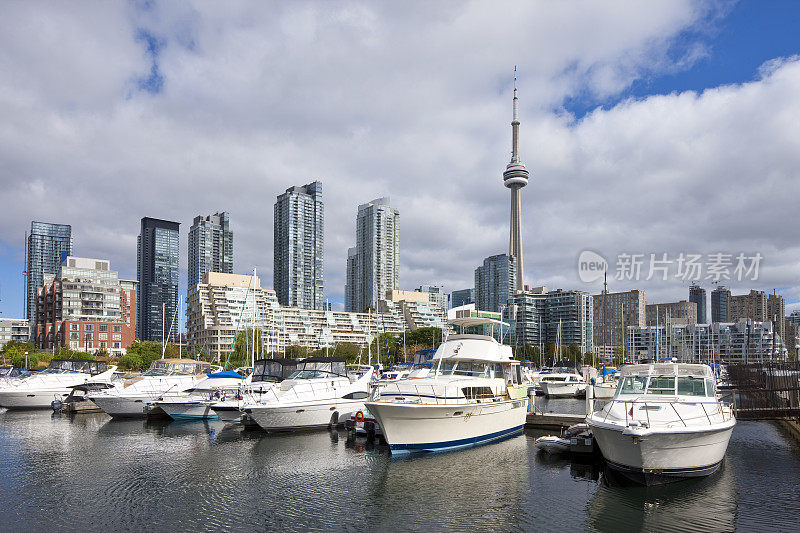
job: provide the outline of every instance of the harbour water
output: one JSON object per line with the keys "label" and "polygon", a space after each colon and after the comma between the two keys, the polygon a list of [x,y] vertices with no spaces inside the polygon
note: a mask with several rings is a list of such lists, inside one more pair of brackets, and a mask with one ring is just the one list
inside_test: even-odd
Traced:
{"label": "harbour water", "polygon": [[[648,488],[623,484],[603,469],[602,461],[592,460],[581,464],[537,453],[532,441],[541,433],[527,432],[524,436],[465,451],[392,460],[385,447],[348,443],[344,432],[318,432],[269,436],[216,422],[179,422],[113,421],[104,414],[55,416],[48,412],[0,412],[0,531],[78,530],[83,531],[146,530],[150,531],[267,530],[409,530],[413,531],[464,530],[724,531],[747,530],[796,531],[800,513],[800,448],[773,422],[740,422],[735,429],[722,470],[707,478]],[[540,402],[540,409],[578,412],[583,404],[578,400]]]}

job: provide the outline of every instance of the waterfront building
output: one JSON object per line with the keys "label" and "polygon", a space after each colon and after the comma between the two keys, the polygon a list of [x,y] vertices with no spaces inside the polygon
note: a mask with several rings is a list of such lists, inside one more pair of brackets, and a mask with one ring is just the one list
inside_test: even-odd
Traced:
{"label": "waterfront building", "polygon": [[[521,227],[521,189],[527,185],[529,178],[529,173],[519,156],[519,126],[518,101],[516,83],[516,67],[515,70],[513,96],[512,135],[512,157],[503,174],[504,186],[511,190],[511,208],[510,225],[509,256],[515,257],[515,287],[521,290],[525,287],[524,280],[524,272],[523,249]],[[479,305],[479,309],[484,309]]]}
{"label": "waterfront building", "polygon": [[475,303],[475,291],[474,287],[472,288],[457,290],[452,292],[450,298],[450,304],[451,308],[461,307],[462,306]]}
{"label": "waterfront building", "polygon": [[529,345],[539,347],[542,354],[547,342],[544,325],[547,319],[546,313],[547,307],[547,287],[537,287],[530,290],[516,292],[509,300],[510,313],[506,314],[506,319],[513,318],[515,325],[515,339],[519,346]]}
{"label": "waterfront building", "polygon": [[264,353],[284,353],[287,346],[298,346],[312,350],[328,347],[334,352],[337,344],[346,342],[356,344],[364,348],[373,341],[377,333],[401,333],[406,328],[403,316],[387,313],[351,313],[280,306],[275,291],[261,287],[260,278],[253,276],[215,273],[211,272],[197,286],[190,288],[187,300],[187,343],[190,353],[202,351],[218,361],[224,361],[233,345],[236,332],[255,327],[261,334]]}
{"label": "waterfront building", "polygon": [[561,330],[561,343],[564,347],[574,344],[579,346],[581,353],[593,352],[593,298],[587,293],[582,291],[557,289],[549,292],[546,287],[537,287],[526,291],[519,291],[509,299],[508,311],[502,314],[507,321],[512,320],[515,325],[515,341],[518,346],[538,346],[543,353],[548,343],[557,343],[559,326]]}
{"label": "waterfront building", "polygon": [[602,293],[593,296],[593,331],[595,351],[599,353],[599,348],[607,352],[613,351],[614,346],[623,346],[625,338],[625,327],[630,326],[644,327],[646,323],[646,303],[644,291],[634,289],[630,291],[611,293]]}
{"label": "waterfront building", "polygon": [[725,286],[719,285],[711,292],[711,322],[728,322],[728,306],[731,295],[730,291]]}
{"label": "waterfront building", "polygon": [[593,343],[593,300],[591,295],[583,291],[558,289],[547,293],[546,307],[543,326],[546,342],[556,342],[559,324],[561,328],[561,344],[565,347],[575,343],[579,346],[581,353],[591,352]]}
{"label": "waterfront building", "polygon": [[274,208],[274,258],[273,283],[280,305],[312,309],[322,310],[324,298],[323,264],[324,254],[324,207],[322,195],[322,184],[319,180],[305,185],[289,187],[283,194],[278,196]]}
{"label": "waterfront building", "polygon": [[501,308],[506,306],[510,297],[517,291],[516,257],[505,254],[500,254],[485,258],[483,264],[474,271],[475,285],[476,309],[482,311],[501,312]]}
{"label": "waterfront building", "polygon": [[702,324],[707,323],[707,312],[706,314],[707,305],[706,290],[696,284],[692,284],[689,289],[689,302],[694,302],[697,306],[697,322]]}
{"label": "waterfront building", "polygon": [[391,206],[389,197],[374,200],[358,207],[356,226],[356,246],[348,251],[345,297],[346,311],[361,312],[369,306],[375,307],[387,290],[399,289],[399,211]]}
{"label": "waterfront building", "polygon": [[774,331],[771,322],[754,322],[747,319],[732,323],[692,324],[676,324],[627,328],[629,349],[627,357],[629,361],[676,359],[680,362],[739,363],[786,359],[787,351],[782,339]]}
{"label": "waterfront building", "polygon": [[788,317],[784,321],[784,326],[785,336],[783,338],[788,351],[792,354],[797,355],[800,342],[800,337],[798,324],[789,320]]}
{"label": "waterfront building", "polygon": [[45,273],[52,275],[57,272],[64,255],[71,255],[73,243],[70,225],[31,221],[31,231],[27,238],[26,245],[26,317],[31,321],[35,321],[36,309],[36,289],[43,286]]}
{"label": "waterfront building", "polygon": [[189,231],[188,244],[188,288],[198,284],[205,273],[212,272],[233,273],[233,233],[230,228],[230,218],[228,212],[218,212],[208,216],[196,216]]}
{"label": "waterfront building", "polygon": [[664,303],[646,305],[646,323],[648,326],[652,325],[665,324],[668,319],[671,324],[697,324],[697,303],[682,300],[684,301]]}
{"label": "waterfront building", "polygon": [[416,290],[419,292],[426,293],[430,301],[438,304],[442,310],[447,310],[449,307],[449,295],[445,292],[441,286],[427,285],[422,285]]}
{"label": "waterfront building", "polygon": [[39,350],[56,350],[63,346],[68,346],[74,351],[103,352],[121,356],[134,341],[135,329],[136,290],[134,281],[119,279],[118,272],[111,269],[109,260],[66,256],[56,275],[46,274],[44,286],[37,288],[36,301],[36,321],[33,329],[34,343]]}
{"label": "waterfront building", "polygon": [[782,339],[787,339],[787,333],[784,325],[785,317],[785,301],[783,296],[771,294],[767,296],[767,320],[772,321],[775,325],[776,332],[779,334]]}
{"label": "waterfront building", "polygon": [[138,288],[136,312],[136,335],[137,339],[161,342],[165,329],[170,327],[171,319],[177,310],[178,298],[179,235],[179,223],[144,216],[141,220],[141,230],[137,240],[137,274]]}
{"label": "waterfront building", "polygon": [[728,320],[733,322],[742,319],[748,319],[760,322],[768,320],[769,315],[767,303],[767,296],[765,292],[756,290],[750,290],[749,294],[731,296],[728,303]]}
{"label": "waterfront building", "polygon": [[29,342],[31,337],[30,328],[30,321],[27,319],[4,318],[0,317],[0,351],[8,343],[13,341],[22,342]]}
{"label": "waterfront building", "polygon": [[379,301],[378,312],[402,318],[405,329],[412,330],[424,327],[435,327],[441,329],[447,328],[447,322],[446,309],[437,302],[429,300],[429,293],[418,291],[389,290],[386,294],[386,298]]}

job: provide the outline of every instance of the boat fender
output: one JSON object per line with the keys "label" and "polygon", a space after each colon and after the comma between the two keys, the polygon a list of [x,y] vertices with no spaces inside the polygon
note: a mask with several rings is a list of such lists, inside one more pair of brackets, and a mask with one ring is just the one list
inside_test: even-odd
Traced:
{"label": "boat fender", "polygon": [[355,416],[355,420],[358,422],[363,422],[364,420],[364,416],[363,412],[359,410],[359,411],[356,412]]}
{"label": "boat fender", "polygon": [[51,406],[54,411],[60,411],[63,405],[63,404],[61,400],[55,400],[51,402]]}
{"label": "boat fender", "polygon": [[338,412],[333,412],[329,424],[328,429],[335,429],[337,426],[339,422],[339,416]]}
{"label": "boat fender", "polygon": [[596,378],[594,377],[593,376],[590,380],[590,382],[592,386],[596,385]]}

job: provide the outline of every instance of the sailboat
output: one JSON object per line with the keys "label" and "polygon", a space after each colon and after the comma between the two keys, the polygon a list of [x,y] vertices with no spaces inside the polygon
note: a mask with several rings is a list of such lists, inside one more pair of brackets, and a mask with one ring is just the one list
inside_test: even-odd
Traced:
{"label": "sailboat", "polygon": [[[570,398],[575,397],[586,391],[586,384],[573,363],[565,361],[561,361],[554,364],[552,373],[541,376],[540,380],[540,384],[542,391],[547,397],[554,398]],[[560,357],[562,349],[562,323],[559,319],[556,338],[556,357]]]}

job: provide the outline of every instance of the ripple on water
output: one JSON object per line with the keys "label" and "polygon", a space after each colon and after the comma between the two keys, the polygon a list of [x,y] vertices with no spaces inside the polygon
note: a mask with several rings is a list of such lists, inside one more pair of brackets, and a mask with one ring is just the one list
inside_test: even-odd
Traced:
{"label": "ripple on water", "polygon": [[346,444],[344,434],[323,432],[270,436],[216,423],[182,424],[153,424],[138,420],[114,423],[102,414],[60,419],[43,413],[0,413],[0,530],[166,530],[175,531],[262,530],[347,531],[380,530],[434,531],[493,530],[702,531],[755,530],[768,524],[775,530],[792,530],[800,514],[796,481],[800,476],[800,455],[775,425],[768,423],[739,423],[722,469],[709,478],[650,488],[620,484],[595,462],[579,463],[535,453],[533,434],[461,452],[396,459],[389,458],[385,448]]}

